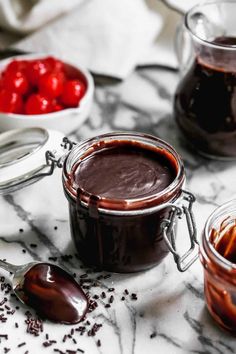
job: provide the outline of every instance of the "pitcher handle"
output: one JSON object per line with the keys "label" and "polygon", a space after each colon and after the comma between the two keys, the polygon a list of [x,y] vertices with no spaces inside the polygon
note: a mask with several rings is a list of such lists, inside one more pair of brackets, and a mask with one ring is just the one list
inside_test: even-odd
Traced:
{"label": "pitcher handle", "polygon": [[174,44],[174,48],[179,66],[179,70],[182,76],[185,72],[186,72],[189,66],[189,62],[191,59],[193,51],[192,41],[189,33],[185,25],[185,16],[178,25],[175,33]]}

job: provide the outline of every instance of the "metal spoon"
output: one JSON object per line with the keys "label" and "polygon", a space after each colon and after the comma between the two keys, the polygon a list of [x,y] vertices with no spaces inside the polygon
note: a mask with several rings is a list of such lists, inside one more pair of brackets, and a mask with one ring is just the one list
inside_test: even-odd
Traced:
{"label": "metal spoon", "polygon": [[34,266],[37,264],[39,264],[42,262],[31,262],[27,264],[21,265],[14,265],[4,261],[0,260],[0,268],[2,268],[8,272],[13,274],[12,285],[13,290],[16,295],[22,303],[25,303],[18,289],[19,289],[19,285],[23,282],[25,274]]}
{"label": "metal spoon", "polygon": [[74,324],[80,322],[84,317],[88,310],[88,298],[80,286],[76,281],[72,275],[59,266],[45,262],[33,262],[26,264],[17,266],[0,260],[0,267],[13,274],[12,285],[14,292],[21,302],[35,309],[42,316],[52,321],[69,324]]}

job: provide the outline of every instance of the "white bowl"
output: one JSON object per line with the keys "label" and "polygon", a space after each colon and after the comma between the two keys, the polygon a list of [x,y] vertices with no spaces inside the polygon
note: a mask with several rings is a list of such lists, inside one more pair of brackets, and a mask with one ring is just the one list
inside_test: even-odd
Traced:
{"label": "white bowl", "polygon": [[[91,109],[94,91],[94,84],[92,76],[88,71],[77,64],[63,61],[64,63],[72,66],[82,73],[86,81],[87,87],[86,91],[79,103],[79,106],[75,108],[67,108],[61,111],[38,115],[28,115],[8,113],[4,113],[0,112],[0,131],[4,132],[8,130],[21,128],[34,127],[39,127],[57,130],[67,134],[77,129],[85,120],[88,116]],[[44,58],[50,56],[47,54],[30,54],[28,55],[24,55],[16,56],[6,59],[0,61],[0,71],[1,73],[12,60],[27,60]]]}

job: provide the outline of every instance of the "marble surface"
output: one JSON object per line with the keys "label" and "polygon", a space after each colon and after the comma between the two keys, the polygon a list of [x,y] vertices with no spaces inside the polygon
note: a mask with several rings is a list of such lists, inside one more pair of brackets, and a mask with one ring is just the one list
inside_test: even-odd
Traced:
{"label": "marble surface", "polygon": [[[7,306],[16,310],[14,314],[6,314],[8,309],[1,305],[0,316],[4,313],[8,319],[0,325],[0,353],[7,353],[7,347],[10,354],[22,354],[61,353],[57,349],[64,353],[70,353],[103,354],[142,354],[146,352],[151,354],[162,353],[174,354],[193,353],[208,353],[227,354],[236,353],[236,339],[217,327],[206,310],[204,299],[202,267],[199,260],[185,273],[178,273],[171,254],[159,266],[149,271],[136,274],[121,275],[113,274],[111,277],[99,280],[99,287],[91,288],[91,296],[98,294],[110,287],[114,287],[114,301],[109,309],[104,306],[109,300],[99,298],[97,309],[88,315],[89,322],[88,329],[96,323],[103,324],[95,336],[81,335],[79,331],[71,332],[72,328],[76,329],[80,325],[70,326],[54,324],[44,320],[43,329],[38,336],[28,333],[25,313],[27,309],[21,305],[9,294],[5,295],[6,289],[0,288],[0,303],[6,296]],[[207,217],[220,204],[236,197],[236,188],[235,179],[236,167],[235,163],[221,163],[207,160],[188,151],[177,131],[172,118],[172,99],[178,78],[177,72],[155,68],[138,69],[123,83],[97,84],[94,106],[89,119],[70,137],[74,140],[80,141],[89,137],[114,130],[126,130],[150,133],[160,137],[172,144],[181,155],[185,163],[187,179],[186,189],[194,193],[197,199],[194,209],[199,238]],[[70,236],[67,202],[63,193],[61,179],[61,170],[57,170],[53,175],[25,189],[0,198],[0,258],[16,264],[25,263],[34,260],[47,260],[51,257],[57,257],[56,262],[76,274],[77,280],[85,271],[75,256],[75,251]],[[138,300],[134,301],[128,295],[121,301],[125,289],[137,294]],[[182,233],[178,238],[180,247],[184,248],[187,241]],[[49,340],[58,341],[46,347],[42,344]],[[102,274],[92,273],[88,276],[93,279]],[[71,334],[63,343],[64,334]],[[0,276],[8,276],[2,270]],[[69,259],[62,255],[73,255]],[[1,335],[8,334],[8,340]],[[100,339],[102,346],[97,346]],[[32,317],[36,316],[32,310]]]}

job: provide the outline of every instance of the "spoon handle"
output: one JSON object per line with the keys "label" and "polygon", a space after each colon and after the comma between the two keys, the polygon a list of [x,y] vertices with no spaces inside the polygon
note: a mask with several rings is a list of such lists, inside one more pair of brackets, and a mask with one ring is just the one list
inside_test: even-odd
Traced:
{"label": "spoon handle", "polygon": [[11,273],[15,273],[19,267],[19,266],[14,265],[4,261],[0,260],[0,268],[2,268]]}

